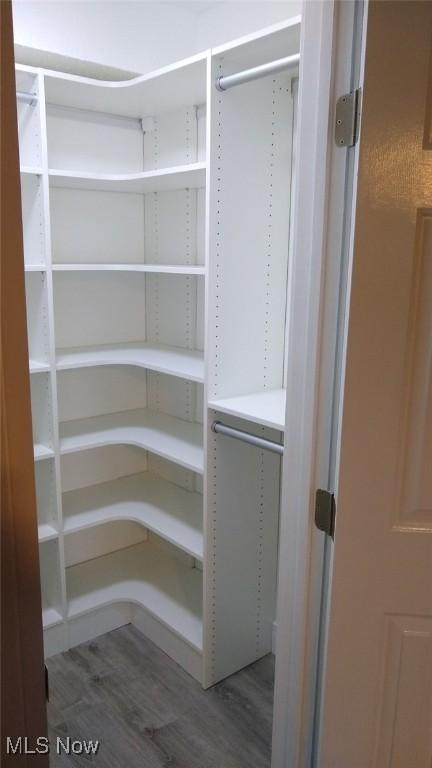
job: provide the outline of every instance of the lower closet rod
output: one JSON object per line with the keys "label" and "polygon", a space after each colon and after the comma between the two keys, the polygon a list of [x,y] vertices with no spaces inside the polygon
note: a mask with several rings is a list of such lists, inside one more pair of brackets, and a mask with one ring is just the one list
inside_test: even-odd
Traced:
{"label": "lower closet rod", "polygon": [[237,439],[263,449],[265,449],[283,456],[284,446],[274,441],[264,438],[259,437],[249,432],[228,426],[219,421],[213,421],[211,428],[213,432]]}

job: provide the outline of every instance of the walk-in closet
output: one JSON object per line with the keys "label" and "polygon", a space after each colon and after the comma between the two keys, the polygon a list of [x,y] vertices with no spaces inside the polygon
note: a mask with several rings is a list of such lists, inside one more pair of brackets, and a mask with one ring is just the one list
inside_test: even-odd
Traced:
{"label": "walk-in closet", "polygon": [[16,67],[29,352],[45,653],[47,659],[130,623],[206,689],[275,651],[279,516],[287,359],[287,302],[290,271],[292,193],[296,175],[296,114],[301,18],[295,18],[135,78],[113,82],[21,64]]}

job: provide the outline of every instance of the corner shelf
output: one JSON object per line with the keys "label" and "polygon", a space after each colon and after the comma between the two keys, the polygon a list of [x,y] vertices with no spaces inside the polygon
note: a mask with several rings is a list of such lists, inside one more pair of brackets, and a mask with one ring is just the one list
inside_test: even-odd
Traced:
{"label": "corner shelf", "polygon": [[87,418],[60,423],[60,453],[64,454],[114,444],[124,444],[135,445],[176,463],[197,473],[203,474],[203,436],[202,425],[194,422],[188,422],[178,418],[146,409],[136,409],[118,413]]}
{"label": "corner shelf", "polygon": [[209,401],[209,407],[217,411],[248,420],[260,425],[276,429],[283,432],[285,428],[285,413],[286,393],[286,389],[276,389],[251,394],[213,400]]}
{"label": "corner shelf", "polygon": [[37,442],[34,446],[34,460],[37,461],[42,460],[53,457],[54,453],[53,449],[45,445]]}
{"label": "corner shelf", "polygon": [[47,267],[43,264],[27,264],[24,266],[25,272],[45,272]]}
{"label": "corner shelf", "polygon": [[130,343],[83,347],[57,350],[57,370],[63,370],[108,365],[126,365],[142,367],[147,369],[197,382],[204,382],[204,360],[201,352],[174,347],[153,345],[144,342],[140,343]]}
{"label": "corner shelf", "polygon": [[162,274],[195,275],[199,276],[204,275],[206,270],[204,265],[188,265],[176,264],[172,265],[158,264],[125,263],[57,263],[52,265],[52,270],[56,272],[85,272],[106,271],[156,273]]}
{"label": "corner shelf", "polygon": [[142,193],[175,190],[189,188],[205,187],[206,163],[198,162],[152,171],[146,171],[138,173],[120,174],[99,174],[53,169],[49,169],[49,179],[51,187],[60,187],[101,191],[110,191],[136,193]]}
{"label": "corner shelf", "polygon": [[168,554],[162,546],[150,540],[146,542],[67,568],[66,575],[68,602],[68,618],[73,619],[103,606],[120,602],[128,602],[140,605],[158,620],[200,653],[202,649],[202,581],[201,572],[197,569],[188,567],[177,558]]}
{"label": "corner shelf", "polygon": [[59,612],[56,609],[48,607],[50,608],[43,608],[42,612],[43,626],[44,630],[63,622],[63,618]]}
{"label": "corner shelf", "polygon": [[29,359],[29,367],[30,373],[45,373],[50,371],[50,367],[49,363],[47,363],[32,359]]}
{"label": "corner shelf", "polygon": [[202,521],[203,513],[202,496],[184,489],[157,476],[145,472],[63,493],[63,517],[65,534],[76,532],[111,521],[127,520],[137,522],[198,560],[203,559],[203,544]]}
{"label": "corner shelf", "polygon": [[25,166],[21,166],[20,169],[20,173],[23,175],[32,175],[41,176],[43,172],[41,168],[37,167]]}
{"label": "corner shelf", "polygon": [[38,525],[38,539],[40,543],[58,538],[58,532],[51,524],[43,523]]}

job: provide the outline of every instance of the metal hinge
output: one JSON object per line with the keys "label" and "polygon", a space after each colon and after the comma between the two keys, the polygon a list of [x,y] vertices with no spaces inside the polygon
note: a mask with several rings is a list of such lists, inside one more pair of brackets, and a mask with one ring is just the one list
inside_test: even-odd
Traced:
{"label": "metal hinge", "polygon": [[333,538],[334,538],[336,507],[334,494],[328,491],[319,488],[316,492],[315,515],[315,523],[317,528]]}
{"label": "metal hinge", "polygon": [[337,101],[336,106],[335,131],[335,142],[338,147],[350,147],[356,144],[358,137],[358,133],[360,113],[360,105],[361,89],[356,89],[350,93],[342,95]]}

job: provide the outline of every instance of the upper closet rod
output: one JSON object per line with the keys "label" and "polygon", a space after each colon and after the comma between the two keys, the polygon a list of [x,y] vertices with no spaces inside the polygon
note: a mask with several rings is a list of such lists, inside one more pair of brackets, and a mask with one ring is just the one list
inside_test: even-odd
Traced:
{"label": "upper closet rod", "polygon": [[260,437],[246,431],[228,426],[219,421],[213,421],[211,428],[213,432],[237,439],[260,448],[265,449],[283,456],[284,449],[283,445],[265,438]]}
{"label": "upper closet rod", "polygon": [[22,91],[17,91],[16,95],[17,99],[17,100],[25,102],[29,104],[30,105],[35,105],[37,102],[38,98],[36,94],[34,94]]}
{"label": "upper closet rod", "polygon": [[244,83],[289,69],[296,67],[300,61],[300,54],[295,54],[248,69],[229,75],[217,77],[215,84],[216,89],[220,91],[224,91],[230,88]]}

